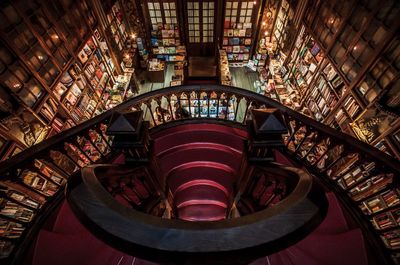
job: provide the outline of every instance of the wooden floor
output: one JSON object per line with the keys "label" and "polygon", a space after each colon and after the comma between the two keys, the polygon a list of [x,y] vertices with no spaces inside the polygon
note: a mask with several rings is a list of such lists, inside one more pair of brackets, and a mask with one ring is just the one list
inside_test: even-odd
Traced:
{"label": "wooden floor", "polygon": [[245,67],[231,67],[230,70],[232,77],[232,86],[233,86],[249,90],[255,92],[256,90],[254,86],[254,82],[258,80],[259,80],[259,74],[256,72],[250,70],[249,68]]}
{"label": "wooden floor", "polygon": [[155,83],[149,82],[146,78],[146,71],[143,71],[139,76],[138,74],[139,86],[139,94],[147,93],[148,92],[170,86],[171,79],[174,74],[174,64],[167,64],[166,66],[165,79],[164,83]]}
{"label": "wooden floor", "polygon": [[[254,83],[258,78],[258,73],[251,70],[246,67],[242,67],[240,68],[237,67],[233,68],[229,68],[232,76],[232,85],[237,87],[250,90],[255,92]],[[139,85],[139,94],[147,93],[148,92],[170,86],[170,82],[172,77],[174,73],[174,64],[167,64],[166,74],[164,83],[153,83],[146,80],[146,73],[145,71],[138,75]]]}
{"label": "wooden floor", "polygon": [[195,57],[191,56],[190,58],[189,56],[189,66],[188,70],[189,74],[189,77],[214,77],[217,75],[216,70],[217,70],[216,61],[215,57]]}

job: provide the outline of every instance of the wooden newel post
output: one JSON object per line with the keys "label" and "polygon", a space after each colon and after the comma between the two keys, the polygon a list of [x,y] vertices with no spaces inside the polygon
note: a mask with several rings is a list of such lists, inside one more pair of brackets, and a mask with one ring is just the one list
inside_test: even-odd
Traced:
{"label": "wooden newel post", "polygon": [[113,151],[122,151],[125,156],[125,164],[142,162],[147,163],[150,157],[149,146],[150,142],[148,133],[149,123],[143,120],[143,111],[134,111],[132,112],[115,112],[112,116],[106,133],[111,136],[114,136],[111,148],[112,147]]}
{"label": "wooden newel post", "polygon": [[264,109],[251,109],[251,115],[252,121],[248,123],[249,138],[248,143],[248,162],[273,162],[275,159],[273,150],[283,148],[284,146],[282,135],[287,134],[288,130],[284,122],[283,117],[280,111],[274,108],[268,108]]}

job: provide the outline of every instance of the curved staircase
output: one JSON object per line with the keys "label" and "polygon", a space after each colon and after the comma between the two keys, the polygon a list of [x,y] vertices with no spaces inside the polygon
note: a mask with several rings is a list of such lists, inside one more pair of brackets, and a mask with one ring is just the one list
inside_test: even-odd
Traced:
{"label": "curved staircase", "polygon": [[231,204],[234,184],[237,180],[243,161],[244,140],[246,136],[245,131],[221,125],[207,124],[193,124],[189,125],[182,125],[166,129],[152,135],[154,142],[154,150],[163,180],[172,196],[175,210],[178,218],[190,221],[213,221],[225,219]]}
{"label": "curved staircase", "polygon": [[[244,148],[243,139],[247,138],[244,131],[224,126],[198,124],[173,127],[153,134],[154,148],[161,172],[166,172],[163,176],[164,180],[173,196],[174,205],[178,218],[186,220],[218,220],[226,218],[227,213],[232,201],[232,191],[240,170]],[[59,209],[40,231],[34,246],[32,246],[31,256],[26,259],[26,264],[39,265],[97,265],[101,264],[108,265],[149,265],[153,263],[132,257],[112,248],[95,237],[79,222],[65,200]],[[367,258],[363,237],[359,229],[350,229],[338,201],[333,193],[327,193],[329,207],[326,219],[308,236],[296,244],[282,251],[254,261],[252,265],[266,264],[271,265],[368,265]],[[292,166],[290,160],[280,153],[276,153],[276,158],[280,163]],[[118,197],[122,203],[129,205],[124,198]]]}

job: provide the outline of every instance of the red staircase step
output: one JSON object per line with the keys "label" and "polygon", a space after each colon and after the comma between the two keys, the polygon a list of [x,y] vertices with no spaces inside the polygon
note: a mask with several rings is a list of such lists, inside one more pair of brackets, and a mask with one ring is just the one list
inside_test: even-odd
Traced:
{"label": "red staircase step", "polygon": [[155,141],[154,146],[156,154],[180,144],[187,144],[195,142],[205,142],[216,143],[229,146],[232,148],[239,150],[243,150],[244,145],[243,140],[247,134],[245,131],[225,126],[210,124],[194,124],[190,125],[182,125],[166,129],[160,132],[152,134],[152,137]]}
{"label": "red staircase step", "polygon": [[112,248],[100,241],[88,232],[86,233],[71,235],[60,234],[43,230],[39,232],[36,244],[33,259],[32,265],[70,265],[75,264],[84,265],[113,264],[117,264],[121,256],[127,256]]}
{"label": "red staircase step", "polygon": [[64,200],[57,215],[55,222],[51,231],[54,232],[61,234],[75,234],[88,233],[87,229],[85,228],[75,216],[72,211],[67,201],[65,200]]}
{"label": "red staircase step", "polygon": [[310,265],[318,265],[322,264],[327,265],[355,265],[353,264],[362,265],[368,265],[368,261],[363,236],[359,228],[339,234],[333,235],[320,235],[313,233],[292,247],[284,251],[290,251],[295,254],[296,265],[301,265],[305,264]]}
{"label": "red staircase step", "polygon": [[345,218],[341,207],[334,193],[330,192],[329,191],[326,195],[328,199],[329,204],[328,211],[327,215],[323,222],[319,225],[315,232],[315,233],[324,234],[336,234],[345,232],[349,230],[349,228]]}

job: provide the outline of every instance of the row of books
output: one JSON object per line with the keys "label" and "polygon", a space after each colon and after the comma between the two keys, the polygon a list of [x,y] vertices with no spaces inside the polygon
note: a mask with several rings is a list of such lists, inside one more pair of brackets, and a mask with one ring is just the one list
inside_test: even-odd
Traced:
{"label": "row of books", "polygon": [[153,48],[153,54],[186,54],[186,50],[185,46],[178,46],[176,47],[163,47]]}
{"label": "row of books", "polygon": [[25,184],[31,187],[36,190],[40,193],[44,194],[46,196],[51,196],[55,194],[59,188],[57,185],[40,175],[34,172],[27,170],[25,170],[22,174],[21,178]]}
{"label": "row of books", "polygon": [[369,215],[375,213],[376,213],[389,207],[391,207],[400,203],[400,199],[397,190],[387,190],[362,202],[360,205],[360,207],[364,214]]}
{"label": "row of books", "polygon": [[48,121],[51,122],[58,111],[58,104],[53,98],[49,97],[42,106],[39,113]]}
{"label": "row of books", "polygon": [[344,106],[347,112],[352,118],[354,117],[359,113],[360,107],[358,103],[356,101],[352,96],[349,96],[346,100],[344,104]]}
{"label": "row of books", "polygon": [[245,53],[227,53],[227,57],[229,61],[248,61],[249,59],[249,54]]}
{"label": "row of books", "polygon": [[154,37],[152,38],[151,39],[151,46],[153,47],[170,46],[176,46],[181,44],[179,38],[174,39],[176,38],[159,39]]}
{"label": "row of books", "polygon": [[232,85],[232,81],[231,74],[229,68],[229,64],[227,54],[225,50],[220,49],[219,52],[219,62],[220,76],[220,80],[222,85]]}
{"label": "row of books", "polygon": [[227,52],[228,53],[244,53],[249,54],[250,50],[250,46],[223,46],[223,47]]}
{"label": "row of books", "polygon": [[383,230],[389,228],[395,227],[399,225],[400,223],[400,209],[394,209],[377,215],[372,218],[371,221],[375,228],[379,230]]}
{"label": "row of books", "polygon": [[4,219],[0,217],[0,235],[1,237],[10,238],[19,238],[25,229],[25,227],[21,224]]}
{"label": "row of books", "polygon": [[343,189],[347,189],[348,188],[362,180],[370,176],[371,170],[372,172],[375,168],[375,162],[366,162],[361,165],[352,167],[352,168],[347,171],[339,177],[338,178],[338,183]]}
{"label": "row of books", "polygon": [[223,44],[224,46],[231,45],[251,45],[252,41],[252,39],[250,38],[243,38],[235,37],[227,38],[229,37],[224,37],[223,40]]}
{"label": "row of books", "polygon": [[226,37],[246,37],[250,38],[252,36],[252,32],[251,28],[247,28],[249,29],[224,29],[223,36]]}
{"label": "row of books", "polygon": [[398,229],[388,232],[382,234],[381,237],[386,245],[388,247],[392,249],[399,249],[400,247],[400,230]]}
{"label": "row of books", "polygon": [[0,215],[6,216],[22,222],[29,222],[33,219],[34,215],[33,211],[18,204],[5,199],[0,199]]}
{"label": "row of books", "polygon": [[224,23],[224,29],[251,29],[252,27],[252,23],[236,23],[229,20],[225,20]]}
{"label": "row of books", "polygon": [[156,58],[164,61],[171,62],[183,62],[185,60],[185,56],[183,55],[156,55]]}
{"label": "row of books", "polygon": [[354,201],[359,201],[386,187],[393,181],[393,174],[379,174],[374,176],[373,176],[357,185],[353,188],[348,191],[350,195]]}

